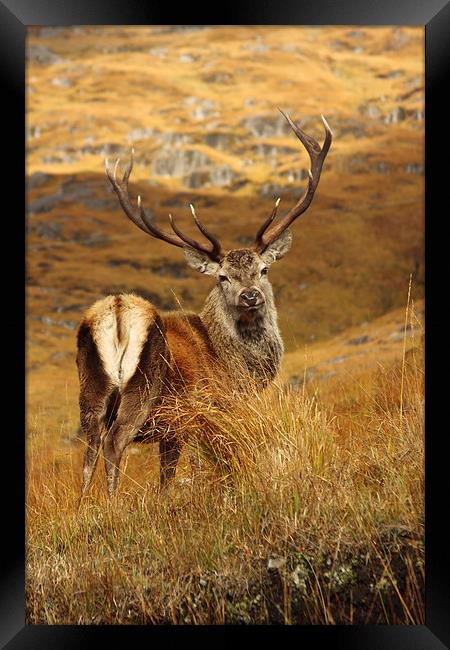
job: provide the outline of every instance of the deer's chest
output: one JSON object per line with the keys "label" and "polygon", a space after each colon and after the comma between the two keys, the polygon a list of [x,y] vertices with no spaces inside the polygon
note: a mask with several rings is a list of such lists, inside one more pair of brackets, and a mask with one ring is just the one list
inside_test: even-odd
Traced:
{"label": "deer's chest", "polygon": [[[229,344],[229,358],[233,357],[242,359],[243,363],[246,368],[255,379],[268,380],[273,380],[279,369],[283,352],[283,343],[280,335],[276,332],[269,335],[265,333],[261,334],[249,333],[240,336]],[[230,354],[234,350],[234,355]]]}

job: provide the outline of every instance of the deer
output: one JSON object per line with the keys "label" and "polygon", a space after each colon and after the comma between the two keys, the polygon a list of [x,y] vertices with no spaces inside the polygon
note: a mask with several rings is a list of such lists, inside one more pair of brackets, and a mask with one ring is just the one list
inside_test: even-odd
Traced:
{"label": "deer", "polygon": [[308,153],[310,161],[307,187],[295,205],[281,218],[276,219],[280,198],[257,232],[252,246],[225,251],[218,239],[203,225],[190,204],[194,222],[205,241],[200,242],[183,233],[170,214],[169,219],[173,234],[160,230],[144,210],[140,195],[134,204],[129,196],[128,183],[134,161],[134,150],[120,180],[117,174],[119,159],[112,168],[105,158],[105,171],[122,209],[131,222],[147,235],[182,249],[188,266],[201,274],[214,276],[216,282],[198,314],[180,310],[161,314],[149,301],[131,293],[107,296],[98,300],[85,312],[77,331],[77,363],[80,389],[79,400],[81,429],[87,440],[84,456],[80,500],[89,488],[101,449],[104,457],[108,494],[110,498],[117,492],[122,454],[132,442],[159,443],[159,491],[163,493],[175,475],[184,441],[168,425],[158,426],[152,414],[170,395],[190,393],[203,378],[225,372],[228,377],[242,377],[242,369],[262,389],[275,379],[285,350],[278,325],[273,290],[268,275],[269,267],[289,251],[292,241],[290,226],[307,210],[315,195],[324,162],[332,142],[332,132],[325,118],[321,116],[325,133],[322,146],[280,110],[292,130]]}

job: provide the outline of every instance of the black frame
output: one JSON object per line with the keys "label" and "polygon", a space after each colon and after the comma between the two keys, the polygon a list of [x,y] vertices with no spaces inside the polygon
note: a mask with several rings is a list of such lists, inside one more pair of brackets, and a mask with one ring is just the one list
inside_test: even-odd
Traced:
{"label": "black frame", "polygon": [[[448,599],[449,593],[445,560],[448,556],[445,531],[440,529],[441,516],[439,498],[444,492],[447,464],[443,446],[446,440],[441,434],[438,407],[446,403],[444,395],[444,381],[433,381],[432,366],[445,343],[443,320],[438,318],[438,306],[442,303],[443,293],[436,291],[437,301],[431,296],[442,271],[443,251],[438,250],[447,240],[437,236],[435,225],[448,217],[448,191],[446,187],[445,165],[440,165],[436,153],[445,146],[446,104],[444,97],[446,64],[450,59],[450,7],[445,0],[318,0],[300,3],[290,2],[268,4],[268,0],[262,0],[258,3],[242,2],[228,13],[224,4],[217,6],[215,17],[187,3],[175,13],[178,21],[188,24],[208,19],[214,24],[379,25],[420,25],[425,27],[426,115],[425,135],[426,183],[425,207],[427,320],[426,347],[427,376],[426,381],[426,626],[309,626],[276,629],[277,641],[286,633],[308,644],[322,641],[335,648],[438,650],[450,646]],[[17,145],[24,142],[25,104],[25,30],[30,25],[134,24],[170,24],[175,10],[171,5],[164,7],[140,0],[117,2],[110,0],[81,0],[68,3],[55,0],[1,0],[0,5],[0,63],[2,75],[2,108],[7,111],[2,136],[12,137],[1,158],[7,163],[3,177],[9,181],[2,198],[12,195],[12,204],[2,221],[8,228],[8,239],[17,243],[19,256],[24,250],[24,230],[17,214],[17,197],[25,193],[25,151]],[[101,647],[112,641],[128,643],[149,640],[178,638],[182,641],[203,635],[227,638],[231,627],[83,626],[25,626],[24,568],[24,434],[15,426],[3,426],[5,445],[2,461],[2,506],[9,505],[8,511],[3,507],[2,563],[0,601],[0,646],[13,650],[21,648],[76,648],[92,644]],[[11,362],[6,365],[11,376],[10,393],[18,399],[17,408],[11,408],[9,402],[3,405],[17,422],[17,409],[24,408],[22,363],[24,359],[24,320],[18,318],[24,313],[23,292],[12,289],[8,296],[8,309],[1,320],[7,323],[8,340],[15,337],[15,343],[6,346],[12,353]],[[19,282],[24,278],[16,265],[12,275],[9,259],[3,277],[13,277]],[[239,633],[244,641],[256,630],[244,626]],[[263,633],[268,641],[273,628],[265,626]],[[17,183],[14,192],[8,189],[12,182]],[[5,464],[10,470],[5,476]]]}

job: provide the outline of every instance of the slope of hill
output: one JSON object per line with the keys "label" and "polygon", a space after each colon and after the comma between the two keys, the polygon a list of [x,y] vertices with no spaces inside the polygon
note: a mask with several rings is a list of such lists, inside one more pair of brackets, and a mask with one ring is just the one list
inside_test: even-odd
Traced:
{"label": "slope of hill", "polygon": [[363,28],[219,27],[206,29],[87,27],[29,29],[27,80],[27,135],[28,229],[27,268],[28,354],[30,403],[42,409],[56,386],[76,386],[74,333],[82,311],[99,296],[119,290],[134,290],[162,308],[199,309],[213,281],[188,269],[179,250],[146,237],[125,218],[104,176],[103,157],[128,156],[132,144],[137,154],[130,185],[132,194],[139,193],[159,224],[167,227],[167,212],[172,211],[183,228],[192,233],[189,201],[228,247],[248,244],[279,194],[286,209],[303,190],[307,156],[275,107],[280,104],[312,134],[322,138],[319,113],[325,114],[335,134],[313,205],[295,226],[293,251],[270,270],[287,350],[301,350],[289,360],[290,375],[301,377],[303,345],[319,342],[404,305],[411,272],[413,299],[423,293],[423,121],[423,31],[415,28]]}
{"label": "slope of hill", "polygon": [[[27,50],[27,621],[31,623],[423,623],[423,285],[423,29],[404,27],[114,27],[29,28]],[[212,424],[237,451],[233,492],[213,465],[193,481],[184,453],[170,500],[157,500],[157,446],[129,446],[118,503],[105,504],[103,471],[98,472],[84,510],[76,511],[84,440],[79,438],[78,381],[75,363],[75,331],[83,310],[102,294],[133,290],[163,309],[199,310],[213,282],[186,268],[181,251],[147,237],[127,220],[104,176],[103,157],[126,159],[133,145],[136,161],[129,187],[163,228],[170,210],[186,232],[194,232],[188,203],[228,247],[248,246],[279,195],[281,214],[293,204],[306,183],[307,156],[277,110],[279,105],[315,137],[322,139],[321,112],[335,133],[316,196],[307,213],[293,226],[294,242],[291,252],[270,271],[287,351],[278,384],[229,410],[216,412]]]}
{"label": "slope of hill", "polygon": [[161,306],[176,306],[178,298],[186,309],[197,309],[207,292],[207,282],[196,282],[195,273],[183,268],[181,252],[146,238],[125,219],[104,178],[103,156],[127,158],[132,144],[137,152],[130,191],[142,193],[145,204],[161,225],[167,225],[167,212],[172,211],[183,228],[193,228],[187,203],[194,202],[203,219],[231,246],[247,244],[279,195],[286,210],[303,189],[308,158],[275,106],[286,108],[312,135],[322,138],[319,114],[325,114],[335,134],[316,197],[307,214],[294,227],[295,242],[292,254],[272,270],[284,336],[289,350],[307,340],[322,339],[403,304],[410,273],[414,273],[415,297],[422,295],[423,199],[423,30],[412,28],[329,28],[251,27],[178,30],[173,27],[30,29],[28,41],[27,97],[28,257],[30,331],[39,335],[44,328],[58,328],[56,321],[76,322],[82,308],[103,293],[119,287],[140,290]]}
{"label": "slope of hill", "polygon": [[[184,448],[175,482],[166,498],[157,498],[158,466],[157,445],[130,445],[123,463],[119,499],[107,502],[103,467],[98,467],[91,492],[81,508],[77,509],[84,439],[73,436],[78,419],[73,378],[56,360],[53,368],[43,365],[30,383],[29,432],[27,442],[27,622],[33,624],[201,624],[248,623],[353,624],[381,623],[422,624],[424,619],[423,503],[423,407],[422,306],[420,302],[406,311],[400,309],[330,340],[287,355],[281,383],[222,409],[195,402],[187,414],[203,450],[204,468],[194,474]],[[180,405],[172,407],[174,418],[181,416]],[[201,427],[194,426],[199,407]]]}

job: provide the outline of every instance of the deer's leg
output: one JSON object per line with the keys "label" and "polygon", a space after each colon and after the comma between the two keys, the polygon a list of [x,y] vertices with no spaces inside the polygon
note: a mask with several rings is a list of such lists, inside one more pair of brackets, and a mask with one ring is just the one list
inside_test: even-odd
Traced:
{"label": "deer's leg", "polygon": [[134,390],[130,390],[122,395],[121,400],[116,419],[106,436],[103,447],[107,480],[108,493],[111,498],[117,489],[119,480],[121,458],[125,449],[133,440],[140,429],[148,418],[149,405],[148,400],[148,394],[144,400],[141,392]]}
{"label": "deer's leg", "polygon": [[178,462],[182,447],[182,443],[175,437],[168,438],[161,440],[159,445],[160,465],[160,492],[164,491],[171,479],[173,479],[175,475]]}
{"label": "deer's leg", "polygon": [[108,394],[96,394],[92,392],[86,395],[86,391],[82,391],[80,395],[80,418],[81,428],[86,438],[87,446],[84,456],[83,465],[83,472],[80,498],[82,498],[90,486],[99,456],[102,438],[102,433],[107,429],[110,424],[110,420],[114,417],[114,411],[115,401],[117,397],[115,391]]}
{"label": "deer's leg", "polygon": [[94,406],[87,404],[85,399],[80,399],[80,412],[81,428],[85,432],[87,443],[87,447],[84,454],[83,469],[83,478],[81,488],[81,496],[82,498],[90,486],[100,453],[100,449],[102,437],[108,430],[111,426],[116,416],[118,406],[120,402],[120,396],[117,389],[113,389],[109,395],[97,398]]}
{"label": "deer's leg", "polygon": [[90,323],[82,322],[78,331],[77,340],[78,349],[77,362],[80,385],[79,403],[80,411],[80,424],[87,443],[87,447],[84,455],[80,502],[90,486],[100,451],[102,437],[111,402],[111,397],[114,391],[106,374],[92,335]]}
{"label": "deer's leg", "polygon": [[107,435],[105,439],[103,448],[106,474],[107,478],[107,488],[109,497],[112,497],[117,488],[120,462],[124,447],[123,448],[120,454],[116,451],[114,432],[112,429]]}
{"label": "deer's leg", "polygon": [[105,439],[104,447],[105,465],[109,495],[112,496],[117,489],[122,455],[127,445],[133,440],[148,418],[151,409],[155,407],[161,398],[164,374],[167,368],[165,358],[166,348],[161,320],[158,316],[149,327],[148,334],[140,354],[138,366],[122,392],[116,419]]}
{"label": "deer's leg", "polygon": [[81,490],[81,496],[82,498],[90,486],[95,468],[97,463],[100,449],[102,423],[100,417],[93,413],[87,414],[82,419],[82,423],[84,421],[82,428],[87,440],[87,447],[85,451],[83,463],[83,470]]}

